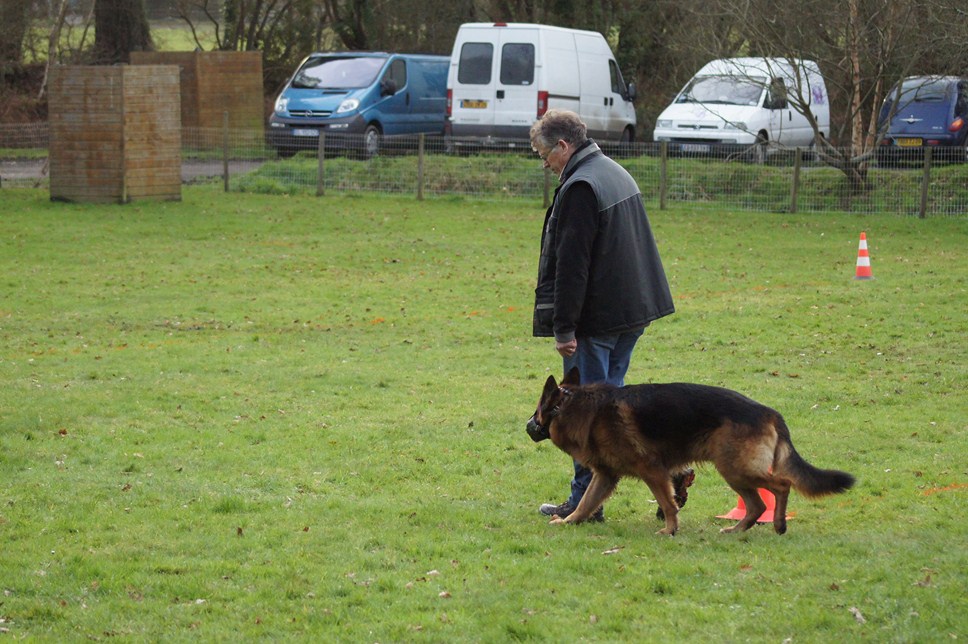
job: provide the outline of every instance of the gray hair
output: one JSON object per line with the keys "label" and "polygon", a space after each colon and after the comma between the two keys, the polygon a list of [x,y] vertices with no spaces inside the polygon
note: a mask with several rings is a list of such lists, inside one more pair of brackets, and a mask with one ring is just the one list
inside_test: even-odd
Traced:
{"label": "gray hair", "polygon": [[575,112],[568,110],[550,109],[537,121],[532,126],[530,132],[530,139],[533,149],[537,143],[546,149],[553,147],[560,140],[564,140],[574,148],[582,144],[587,140],[587,126]]}

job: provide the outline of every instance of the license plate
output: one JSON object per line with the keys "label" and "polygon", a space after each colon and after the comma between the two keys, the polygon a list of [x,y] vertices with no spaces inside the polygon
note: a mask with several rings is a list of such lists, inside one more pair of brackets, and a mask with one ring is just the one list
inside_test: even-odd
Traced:
{"label": "license plate", "polygon": [[681,144],[681,151],[687,153],[709,153],[711,148],[709,144]]}
{"label": "license plate", "polygon": [[293,129],[291,133],[295,136],[304,137],[318,137],[319,133],[317,129]]}
{"label": "license plate", "polygon": [[461,102],[461,107],[467,109],[487,109],[487,100],[478,100],[462,99]]}
{"label": "license plate", "polygon": [[897,146],[902,147],[922,147],[922,138],[897,138],[895,140]]}

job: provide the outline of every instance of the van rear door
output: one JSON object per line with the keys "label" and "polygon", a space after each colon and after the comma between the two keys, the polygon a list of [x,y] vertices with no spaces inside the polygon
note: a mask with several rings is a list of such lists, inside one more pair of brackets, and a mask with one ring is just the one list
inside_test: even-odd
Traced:
{"label": "van rear door", "polygon": [[536,63],[538,54],[538,29],[494,27],[462,28],[455,54],[457,67],[452,88],[451,119],[454,134],[458,136],[485,136],[525,138],[537,115]]}
{"label": "van rear door", "polygon": [[483,30],[462,29],[460,34],[467,37],[459,45],[459,51],[455,52],[457,68],[452,88],[451,118],[453,123],[453,134],[461,136],[478,136],[489,132],[494,123],[494,65],[495,44],[488,41]]}
{"label": "van rear door", "polygon": [[536,85],[536,63],[539,34],[538,29],[498,29],[501,36],[497,75],[495,123],[498,136],[519,137],[523,135],[527,139],[527,133],[537,117],[538,89]]}

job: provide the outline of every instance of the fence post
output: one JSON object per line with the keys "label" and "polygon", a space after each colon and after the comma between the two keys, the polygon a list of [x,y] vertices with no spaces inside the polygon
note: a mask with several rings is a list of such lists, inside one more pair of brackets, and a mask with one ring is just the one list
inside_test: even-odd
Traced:
{"label": "fence post", "polygon": [[325,132],[320,128],[318,137],[317,154],[318,161],[317,166],[317,181],[316,196],[324,196],[325,192],[324,170],[325,150]]}
{"label": "fence post", "polygon": [[792,185],[791,190],[791,213],[797,213],[798,209],[798,195],[802,160],[803,148],[797,147],[795,151]]}
{"label": "fence post", "polygon": [[928,192],[929,188],[932,159],[932,148],[927,146],[924,150],[924,158],[920,205],[919,212],[919,218],[926,218],[926,214],[928,201]]}
{"label": "fence post", "polygon": [[417,177],[417,201],[423,201],[423,185],[424,163],[425,141],[425,134],[421,133],[418,138],[418,154]]}
{"label": "fence post", "polygon": [[666,210],[667,182],[667,172],[668,150],[668,142],[664,141],[660,145],[660,181],[659,192],[660,202],[659,206],[660,210]]}
{"label": "fence post", "polygon": [[223,182],[224,192],[229,192],[229,132],[228,128],[229,120],[229,112],[224,110],[223,115]]}

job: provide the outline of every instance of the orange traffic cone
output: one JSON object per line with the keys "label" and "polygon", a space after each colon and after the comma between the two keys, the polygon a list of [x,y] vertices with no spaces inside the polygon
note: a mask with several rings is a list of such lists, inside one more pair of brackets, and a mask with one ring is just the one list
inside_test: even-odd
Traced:
{"label": "orange traffic cone", "polygon": [[[766,509],[762,515],[758,518],[757,523],[772,523],[774,519],[775,505],[775,497],[770,491],[763,489],[757,489],[758,493],[760,497],[766,505]],[[724,515],[717,515],[717,518],[736,520],[742,519],[746,513],[746,508],[745,503],[742,497],[738,497],[737,506]],[[786,518],[792,518],[789,513]]]}
{"label": "orange traffic cone", "polygon": [[865,232],[861,232],[856,267],[855,279],[862,280],[873,279]]}

